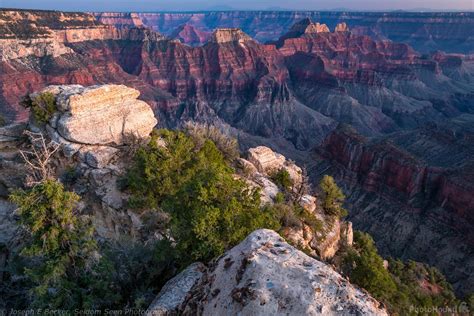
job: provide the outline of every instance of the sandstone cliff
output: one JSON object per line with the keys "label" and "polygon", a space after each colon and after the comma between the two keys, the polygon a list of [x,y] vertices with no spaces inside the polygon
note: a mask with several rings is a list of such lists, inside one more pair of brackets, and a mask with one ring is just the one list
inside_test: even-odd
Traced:
{"label": "sandstone cliff", "polygon": [[457,13],[443,12],[422,13],[418,12],[329,12],[307,11],[296,12],[282,11],[263,11],[259,12],[237,11],[229,12],[149,13],[136,13],[133,18],[129,13],[99,13],[95,14],[102,22],[118,26],[134,24],[137,18],[146,26],[167,35],[171,34],[176,28],[183,24],[187,24],[194,27],[199,31],[210,32],[216,27],[237,27],[259,41],[264,42],[276,40],[291,29],[294,24],[306,18],[325,24],[332,30],[344,23],[354,32],[360,35],[367,35],[377,40],[387,39],[397,42],[404,42],[414,47],[422,53],[429,53],[436,50],[441,50],[454,53],[474,53],[474,44],[472,40],[474,35],[474,16],[472,12],[461,12]]}
{"label": "sandstone cliff", "polygon": [[187,24],[184,24],[177,27],[169,36],[170,38],[177,39],[181,42],[189,45],[196,46],[201,45],[209,41],[211,36],[211,32],[200,31],[191,25]]}
{"label": "sandstone cliff", "polygon": [[194,315],[250,314],[255,315],[353,315],[388,315],[378,302],[361,290],[351,284],[329,266],[306,255],[288,244],[276,233],[270,230],[257,230],[251,234],[241,243],[224,254],[208,267],[198,264],[193,265],[168,282],[147,311],[147,315],[171,315],[175,314]]}

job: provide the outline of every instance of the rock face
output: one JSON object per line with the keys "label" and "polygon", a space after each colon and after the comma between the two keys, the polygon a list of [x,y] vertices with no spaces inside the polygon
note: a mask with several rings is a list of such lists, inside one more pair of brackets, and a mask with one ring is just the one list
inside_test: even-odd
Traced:
{"label": "rock face", "polygon": [[264,42],[276,40],[291,29],[292,25],[306,18],[326,24],[330,29],[335,29],[338,24],[346,23],[351,30],[361,35],[368,35],[378,40],[387,39],[397,42],[404,42],[424,53],[439,50],[455,53],[472,53],[474,49],[472,39],[474,35],[474,14],[470,12],[449,13],[439,12],[435,13],[385,12],[328,12],[306,11],[291,12],[285,11],[247,11],[229,12],[169,13],[136,13],[133,19],[129,13],[99,13],[95,14],[101,22],[117,26],[134,24],[137,16],[148,27],[167,35],[171,34],[180,25],[187,24],[201,31],[210,32],[216,27],[237,27],[259,41]]}
{"label": "rock face", "polygon": [[59,136],[70,142],[89,145],[123,144],[125,137],[134,134],[138,137],[148,136],[157,122],[153,112],[148,104],[137,99],[140,92],[122,85],[103,85],[90,87],[74,86],[54,86],[46,88],[43,92],[51,92],[55,94],[59,115],[53,118],[56,122],[51,122],[51,126],[55,126]]}
{"label": "rock face", "polygon": [[276,172],[282,170],[287,171],[293,183],[293,187],[288,189],[295,194],[303,194],[297,201],[308,213],[312,217],[319,221],[322,227],[316,228],[310,223],[302,222],[298,225],[293,225],[284,229],[283,234],[285,238],[293,244],[298,246],[311,254],[325,260],[333,258],[341,246],[352,244],[352,223],[341,222],[339,218],[325,214],[324,210],[318,205],[316,197],[305,192],[301,192],[303,184],[303,174],[302,169],[292,162],[287,160],[284,156],[264,146],[259,146],[248,150],[249,161],[241,159],[241,168],[248,174],[246,180],[252,186],[261,188],[262,200],[263,204],[273,204],[274,203],[278,193],[285,194],[272,180],[272,176]]}
{"label": "rock face", "polygon": [[283,170],[287,171],[291,179],[295,185],[299,185],[302,181],[302,172],[301,168],[297,166],[293,163],[289,161],[282,155],[272,151],[270,148],[263,146],[258,147],[249,149],[249,161],[254,164],[258,171],[263,173],[270,174]]}
{"label": "rock face", "polygon": [[211,32],[200,31],[191,25],[187,24],[183,24],[177,28],[170,34],[170,38],[176,39],[180,41],[189,45],[196,46],[201,45],[209,41],[211,37]]}
{"label": "rock face", "polygon": [[[460,293],[469,293],[473,291],[474,281],[470,272],[474,267],[474,260],[470,251],[474,244],[473,228],[474,186],[472,179],[474,154],[472,145],[474,137],[471,120],[463,122],[459,120],[456,129],[449,123],[427,126],[416,130],[397,133],[390,136],[390,143],[386,138],[372,139],[362,137],[352,130],[343,128],[337,130],[329,136],[318,151],[322,159],[316,161],[312,174],[332,173],[343,187],[348,197],[349,207],[352,211],[349,216],[356,228],[369,232],[375,239],[378,247],[384,255],[392,254],[399,257],[428,263],[441,269]],[[325,171],[318,171],[319,167]]]}
{"label": "rock face", "polygon": [[148,311],[148,315],[170,315],[174,314],[193,315],[340,315],[388,315],[376,300],[352,285],[329,266],[308,256],[289,245],[275,232],[268,230],[257,230],[251,234],[240,244],[227,252],[209,267],[197,283],[185,295],[179,294],[180,301],[162,298],[170,297],[170,293],[180,292],[184,289],[188,289],[198,275],[194,265],[180,275],[168,282]]}
{"label": "rock face", "polygon": [[297,23],[294,24],[287,34],[289,34],[294,37],[298,37],[303,35],[306,34],[313,34],[330,32],[330,31],[326,24],[315,23],[314,24],[310,18],[306,18]]}
{"label": "rock face", "polygon": [[335,28],[335,32],[348,32],[349,30],[349,28],[345,22],[341,23],[338,23]]}
{"label": "rock face", "polygon": [[172,279],[166,283],[155,300],[150,305],[146,314],[148,316],[155,316],[168,315],[179,308],[187,298],[188,295],[193,288],[202,278],[206,269],[204,265],[200,263],[194,263]]}
{"label": "rock face", "polygon": [[242,43],[246,41],[250,41],[253,39],[239,29],[235,28],[220,28],[216,30],[215,30],[210,39],[211,42],[219,43],[223,43],[236,42]]}

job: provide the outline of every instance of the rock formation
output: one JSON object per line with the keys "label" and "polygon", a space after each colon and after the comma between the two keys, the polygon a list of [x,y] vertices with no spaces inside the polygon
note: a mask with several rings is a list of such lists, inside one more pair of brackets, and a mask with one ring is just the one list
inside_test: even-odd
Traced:
{"label": "rock formation", "polygon": [[375,299],[351,284],[329,266],[308,256],[288,244],[276,233],[270,230],[257,230],[248,236],[244,241],[221,256],[207,268],[199,264],[192,265],[176,277],[168,282],[148,310],[147,315],[171,315],[175,314],[192,315],[221,315],[225,314],[280,315],[388,315]]}
{"label": "rock formation", "polygon": [[219,28],[215,30],[211,36],[210,41],[216,43],[223,44],[221,43],[237,42],[242,43],[246,41],[250,41],[253,39],[239,29],[235,28]]}
{"label": "rock formation", "polygon": [[335,32],[348,32],[349,30],[349,28],[345,22],[341,23],[338,23],[335,28]]}
{"label": "rock formation", "polygon": [[254,164],[258,171],[263,173],[270,174],[277,172],[281,170],[285,170],[289,174],[291,179],[295,185],[299,185],[302,181],[302,170],[292,162],[286,160],[286,159],[283,155],[273,152],[270,148],[263,146],[258,147],[249,149],[249,161]]}
{"label": "rock formation", "polygon": [[[122,85],[108,85],[85,87],[78,86],[50,86],[39,93],[51,93],[55,95],[58,112],[49,122],[49,127],[56,130],[51,135],[52,139],[61,138],[67,141],[78,144],[91,145],[123,144],[126,137],[132,135],[139,137],[148,136],[157,122],[153,112],[148,104],[137,99],[140,92]],[[30,97],[34,98],[35,94]]]}
{"label": "rock formation", "polygon": [[337,217],[327,215],[317,202],[317,198],[301,190],[304,185],[303,173],[301,168],[297,166],[294,162],[289,161],[282,155],[273,151],[270,148],[263,146],[248,149],[248,161],[244,159],[240,159],[240,164],[244,174],[247,173],[246,180],[252,187],[261,187],[262,199],[262,203],[268,203],[273,204],[278,193],[284,194],[276,184],[272,182],[272,176],[278,171],[283,170],[287,171],[294,185],[289,189],[294,193],[303,195],[298,198],[298,203],[313,217],[321,222],[321,227],[317,230],[308,224],[303,222],[300,226],[286,227],[282,232],[285,238],[294,244],[307,251],[311,254],[319,257],[325,260],[333,258],[341,246],[352,244],[352,224],[343,222]]}
{"label": "rock formation", "polygon": [[330,29],[335,29],[338,24],[346,23],[353,31],[360,35],[367,35],[377,40],[388,39],[397,42],[404,42],[414,47],[423,54],[438,50],[442,50],[452,53],[472,53],[474,48],[472,40],[474,33],[474,14],[470,12],[363,12],[337,12],[303,11],[294,12],[282,11],[225,11],[227,12],[171,13],[136,13],[134,18],[128,13],[99,13],[95,14],[101,22],[118,26],[134,24],[137,16],[148,27],[167,35],[171,34],[180,25],[187,24],[194,27],[199,31],[210,32],[216,27],[238,27],[255,39],[263,43],[276,40],[288,31],[296,23],[306,18],[326,24]]}
{"label": "rock formation", "polygon": [[169,36],[170,38],[179,40],[180,42],[185,43],[189,45],[196,46],[201,45],[209,41],[211,37],[212,32],[207,32],[201,31],[197,29],[191,25],[187,24],[183,24],[176,28]]}
{"label": "rock formation", "polygon": [[26,174],[25,167],[18,150],[25,150],[23,131],[27,129],[42,133],[47,142],[52,141],[60,144],[62,153],[51,162],[56,176],[61,179],[71,172],[75,178],[73,186],[74,191],[81,194],[82,206],[90,212],[98,235],[103,238],[116,239],[123,234],[138,237],[142,225],[141,220],[126,207],[127,196],[118,189],[117,180],[126,170],[125,158],[127,147],[132,142],[149,136],[157,121],[149,105],[137,99],[139,92],[134,89],[119,85],[108,85],[85,87],[77,85],[50,86],[39,92],[33,93],[32,97],[45,92],[54,94],[57,111],[51,115],[50,121],[43,126],[32,120],[29,125],[21,124],[7,126],[0,129],[0,218],[10,226],[0,237],[0,242],[13,247],[16,227],[12,213],[14,209],[6,200],[10,189],[23,187]]}
{"label": "rock formation", "polygon": [[[375,238],[378,247],[384,255],[393,254],[405,259],[411,258],[440,268],[453,283],[456,289],[462,293],[471,293],[474,282],[470,272],[474,266],[474,260],[468,248],[472,248],[474,240],[473,231],[474,187],[472,181],[474,153],[472,143],[474,135],[472,130],[446,123],[428,126],[415,130],[392,134],[388,142],[386,138],[372,139],[361,136],[351,129],[341,128],[330,134],[318,151],[321,156],[316,161],[311,174],[318,174],[332,173],[345,190],[351,211],[348,218],[352,221],[357,229],[368,231]],[[457,124],[472,124],[467,122]],[[383,210],[379,205],[384,205]]]}

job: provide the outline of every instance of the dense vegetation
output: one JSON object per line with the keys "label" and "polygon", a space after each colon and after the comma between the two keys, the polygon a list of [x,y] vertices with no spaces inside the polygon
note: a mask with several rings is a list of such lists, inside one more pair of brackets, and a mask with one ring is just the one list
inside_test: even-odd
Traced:
{"label": "dense vegetation", "polygon": [[[191,262],[199,260],[206,261],[220,255],[227,249],[237,244],[251,232],[258,228],[283,229],[290,227],[301,228],[303,224],[308,225],[315,231],[322,231],[323,223],[315,215],[301,207],[293,193],[293,184],[287,171],[280,170],[271,177],[283,192],[276,196],[274,205],[261,205],[259,190],[251,188],[234,173],[233,162],[238,156],[236,141],[225,137],[216,130],[203,126],[188,126],[185,131],[160,130],[153,135],[148,143],[142,144],[134,151],[130,166],[122,180],[122,189],[130,193],[129,205],[136,212],[146,216],[144,223],[151,233],[156,230],[169,232],[161,240],[144,244],[129,240],[99,243],[93,238],[94,232],[90,221],[78,211],[79,196],[68,190],[59,182],[47,178],[30,188],[13,192],[10,199],[18,205],[20,222],[30,234],[30,239],[8,273],[13,275],[15,270],[27,278],[10,279],[7,289],[19,294],[25,288],[30,289],[30,298],[11,293],[13,307],[64,308],[69,309],[146,308],[159,288],[171,277]],[[456,302],[449,285],[440,273],[433,269],[416,263],[391,260],[388,271],[369,234],[355,233],[355,247],[343,250],[341,269],[350,277],[352,282],[366,289],[394,312],[401,314],[409,313],[410,306],[446,306]],[[343,206],[344,196],[332,177],[324,177],[320,184],[321,204],[328,216],[345,216]],[[426,280],[433,286],[430,292],[420,287],[420,280]]]}
{"label": "dense vegetation", "polygon": [[20,223],[24,225],[32,235],[29,244],[23,249],[21,254],[32,258],[30,267],[25,267],[25,272],[34,285],[31,293],[33,298],[32,307],[43,307],[56,308],[64,306],[77,307],[86,306],[91,299],[90,285],[93,281],[90,277],[94,263],[94,253],[98,247],[92,235],[93,231],[91,224],[85,219],[74,214],[74,209],[79,197],[74,193],[65,191],[62,184],[53,180],[47,180],[29,190],[18,190],[11,195],[11,200],[18,205],[18,211],[20,218]]}
{"label": "dense vegetation", "polygon": [[350,277],[351,282],[364,288],[376,298],[385,303],[391,312],[400,315],[416,314],[415,309],[427,311],[436,307],[442,308],[448,306],[455,307],[458,303],[450,285],[437,269],[411,261],[404,263],[399,260],[389,259],[387,269],[384,265],[384,260],[378,253],[373,240],[368,234],[356,231],[354,235],[354,248],[346,249],[343,260],[342,267],[343,272]]}
{"label": "dense vegetation", "polygon": [[[258,190],[251,189],[241,180],[233,178],[234,172],[221,152],[212,141],[208,139],[198,143],[185,133],[163,130],[153,136],[150,142],[138,151],[135,162],[125,178],[125,186],[131,193],[130,205],[137,209],[153,208],[162,210],[171,216],[170,228],[173,239],[177,241],[176,249],[180,255],[181,262],[185,264],[195,260],[209,260],[240,241],[251,232],[261,227],[276,228],[278,224],[271,214],[260,207],[260,195]],[[161,141],[167,146],[162,146]]]}
{"label": "dense vegetation", "polygon": [[25,108],[29,108],[35,121],[40,124],[46,124],[50,119],[54,113],[57,109],[56,104],[55,97],[52,93],[48,92],[44,92],[37,95],[33,97],[27,96],[23,99],[22,104]]}

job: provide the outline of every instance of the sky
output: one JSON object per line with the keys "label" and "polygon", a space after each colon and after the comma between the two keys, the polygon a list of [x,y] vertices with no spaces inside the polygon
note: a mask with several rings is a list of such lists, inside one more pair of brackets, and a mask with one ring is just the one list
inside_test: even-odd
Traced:
{"label": "sky", "polygon": [[474,0],[240,0],[236,1],[226,0],[132,0],[51,0],[0,0],[0,8],[51,9],[69,11],[179,11],[212,10],[264,10],[271,9],[308,10],[319,10],[342,9],[362,11],[367,10],[371,11],[410,10],[428,9],[433,10],[455,10],[474,11]]}

